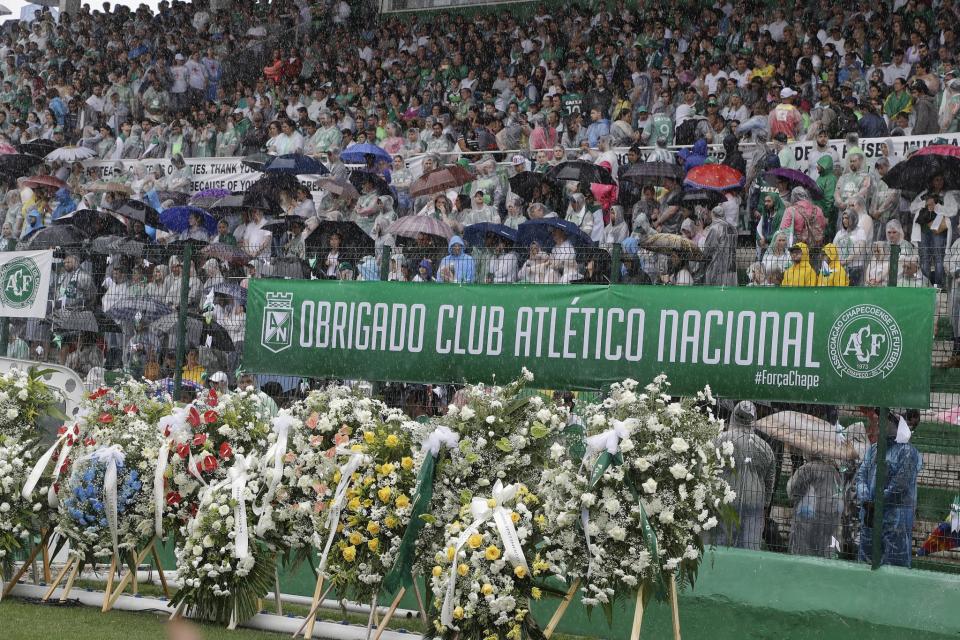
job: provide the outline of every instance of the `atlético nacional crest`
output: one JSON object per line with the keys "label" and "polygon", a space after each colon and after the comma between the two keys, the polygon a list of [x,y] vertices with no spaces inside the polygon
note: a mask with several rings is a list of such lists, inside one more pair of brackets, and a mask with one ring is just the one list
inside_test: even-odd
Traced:
{"label": "atl\u00e9tico nacional crest", "polygon": [[273,293],[267,292],[265,296],[266,305],[263,312],[261,341],[261,345],[266,349],[274,353],[278,353],[287,349],[292,345],[293,324],[293,293]]}

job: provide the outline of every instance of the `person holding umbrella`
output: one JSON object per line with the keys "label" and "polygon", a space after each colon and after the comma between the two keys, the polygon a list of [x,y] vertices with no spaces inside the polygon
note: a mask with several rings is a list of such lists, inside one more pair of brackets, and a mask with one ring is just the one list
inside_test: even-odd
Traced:
{"label": "person holding umbrella", "polygon": [[921,268],[933,284],[940,286],[944,284],[943,264],[946,248],[951,245],[960,199],[957,192],[945,190],[945,182],[943,174],[939,173],[932,176],[927,188],[915,197],[910,206],[910,211],[913,216],[913,227],[910,239],[915,243],[920,242]]}
{"label": "person holding umbrella", "polygon": [[363,229],[363,231],[372,237],[371,233],[376,217],[379,213],[379,206],[378,195],[375,182],[370,178],[365,178],[361,186],[362,193],[357,201],[352,215],[350,219]]}
{"label": "person holding umbrella", "polygon": [[198,212],[192,210],[188,215],[188,227],[178,235],[177,239],[181,241],[195,240],[202,242],[209,242],[210,237],[204,226],[203,216]]}

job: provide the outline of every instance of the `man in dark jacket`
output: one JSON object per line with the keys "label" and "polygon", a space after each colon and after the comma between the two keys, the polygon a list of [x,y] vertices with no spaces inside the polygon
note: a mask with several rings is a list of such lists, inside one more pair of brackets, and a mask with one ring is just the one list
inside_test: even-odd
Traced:
{"label": "man in dark jacket", "polygon": [[861,138],[872,138],[885,137],[889,135],[889,131],[885,121],[878,113],[876,106],[868,100],[863,104],[863,114],[858,123],[858,133]]}
{"label": "man in dark jacket", "polygon": [[913,110],[915,114],[915,122],[912,131],[912,135],[926,135],[939,133],[939,127],[937,121],[937,109],[934,102],[934,98],[930,96],[928,88],[925,82],[921,80],[916,80],[911,87],[911,94],[913,98]]}
{"label": "man in dark jacket", "polygon": [[741,172],[741,174],[746,174],[746,162],[744,157],[739,150],[737,137],[731,134],[726,136],[723,141],[723,146],[725,151],[725,155],[722,164],[729,166]]}

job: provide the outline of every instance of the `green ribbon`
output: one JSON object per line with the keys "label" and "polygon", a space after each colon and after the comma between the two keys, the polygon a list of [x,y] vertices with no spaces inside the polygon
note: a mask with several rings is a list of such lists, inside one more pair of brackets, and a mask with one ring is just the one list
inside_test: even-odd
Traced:
{"label": "green ribbon", "polygon": [[424,460],[419,473],[413,503],[410,521],[404,533],[395,563],[384,579],[383,585],[389,593],[395,593],[402,587],[409,587],[413,582],[412,571],[418,538],[421,531],[426,522],[421,516],[426,515],[432,501],[434,479],[436,463],[436,456],[428,454]]}

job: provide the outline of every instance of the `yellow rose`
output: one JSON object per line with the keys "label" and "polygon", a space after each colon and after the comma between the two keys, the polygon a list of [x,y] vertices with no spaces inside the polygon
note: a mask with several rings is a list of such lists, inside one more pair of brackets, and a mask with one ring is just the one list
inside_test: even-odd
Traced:
{"label": "yellow rose", "polygon": [[391,489],[388,487],[384,487],[379,489],[377,495],[381,502],[388,502],[391,496]]}
{"label": "yellow rose", "polygon": [[486,596],[486,595],[490,595],[492,594],[494,590],[493,586],[489,583],[484,583],[481,589],[481,593]]}
{"label": "yellow rose", "polygon": [[356,557],[356,547],[351,545],[343,548],[341,552],[344,559],[349,562],[353,562]]}
{"label": "yellow rose", "polygon": [[387,527],[392,529],[396,527],[399,523],[399,521],[396,517],[392,516],[387,516],[384,521]]}
{"label": "yellow rose", "polygon": [[348,509],[355,511],[359,511],[361,508],[361,501],[359,498],[355,497],[348,502]]}
{"label": "yellow rose", "polygon": [[448,561],[452,561],[454,558],[456,552],[455,551],[454,547],[450,546],[452,547],[447,547],[446,552],[446,556]]}
{"label": "yellow rose", "polygon": [[375,521],[372,521],[367,524],[366,531],[372,535],[376,535],[380,532],[380,527],[379,523]]}
{"label": "yellow rose", "polygon": [[396,498],[395,504],[397,508],[405,508],[409,506],[410,502],[409,497],[405,495],[401,495]]}
{"label": "yellow rose", "polygon": [[368,548],[373,552],[377,552],[379,545],[379,540],[376,538],[369,540],[367,544]]}
{"label": "yellow rose", "polygon": [[383,475],[388,475],[395,470],[395,465],[390,463],[386,463],[380,467],[380,473]]}
{"label": "yellow rose", "polygon": [[355,453],[362,453],[363,449],[362,445],[358,444],[355,444],[351,446],[351,451]]}
{"label": "yellow rose", "polygon": [[540,600],[542,596],[542,590],[536,587],[531,588],[531,594],[534,599],[536,600]]}
{"label": "yellow rose", "polygon": [[357,545],[363,542],[363,536],[358,532],[352,532],[349,537],[349,540],[352,545]]}
{"label": "yellow rose", "polygon": [[367,487],[375,481],[373,477],[371,476],[365,476],[363,480],[363,487]]}
{"label": "yellow rose", "polygon": [[456,619],[462,619],[464,615],[464,610],[462,606],[456,606],[453,612],[453,617]]}
{"label": "yellow rose", "polygon": [[439,565],[435,565],[432,570],[432,573],[433,577],[440,577],[442,574],[442,569]]}
{"label": "yellow rose", "polygon": [[395,434],[391,434],[387,436],[385,442],[386,446],[391,448],[395,447],[399,445],[399,439]]}
{"label": "yellow rose", "polygon": [[500,558],[501,552],[498,547],[491,545],[486,548],[485,552],[485,556],[488,561],[495,561]]}
{"label": "yellow rose", "polygon": [[479,548],[482,543],[483,539],[482,535],[478,533],[475,533],[468,537],[468,544],[470,548],[475,549]]}
{"label": "yellow rose", "polygon": [[339,482],[342,476],[341,472],[342,471],[339,470],[335,471],[335,472],[333,476],[333,481],[335,482]]}
{"label": "yellow rose", "polygon": [[519,513],[515,511],[511,511],[511,519],[514,524],[518,523],[520,521],[521,517]]}
{"label": "yellow rose", "polygon": [[413,469],[414,463],[413,459],[410,457],[403,457],[401,461],[401,466],[404,470],[409,471]]}
{"label": "yellow rose", "polygon": [[363,434],[364,441],[368,444],[372,444],[375,442],[376,438],[374,433],[366,430]]}
{"label": "yellow rose", "polygon": [[464,563],[460,563],[457,568],[457,573],[462,577],[467,576],[470,570],[470,566]]}
{"label": "yellow rose", "polygon": [[516,566],[514,569],[514,574],[517,578],[522,579],[526,577],[527,573],[527,569],[522,566]]}
{"label": "yellow rose", "polygon": [[487,507],[492,509],[496,507],[497,505],[496,500],[490,497],[487,501]]}

